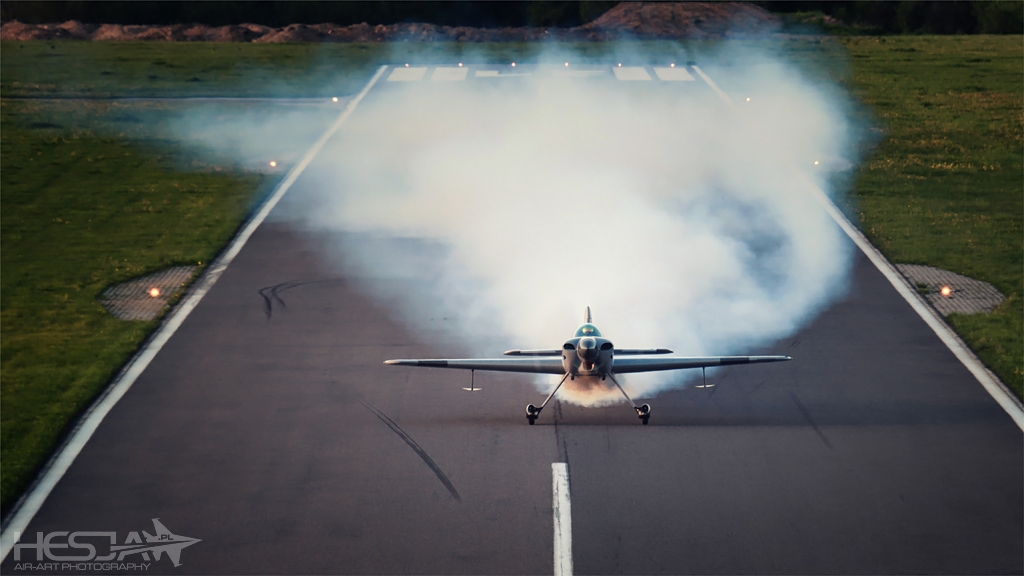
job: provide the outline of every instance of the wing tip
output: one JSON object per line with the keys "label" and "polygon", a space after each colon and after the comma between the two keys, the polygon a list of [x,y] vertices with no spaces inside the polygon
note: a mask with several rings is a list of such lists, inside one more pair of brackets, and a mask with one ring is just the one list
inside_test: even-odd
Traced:
{"label": "wing tip", "polygon": [[420,367],[448,367],[448,360],[433,360],[429,359],[425,360],[417,359],[393,359],[384,361],[384,365],[396,365]]}

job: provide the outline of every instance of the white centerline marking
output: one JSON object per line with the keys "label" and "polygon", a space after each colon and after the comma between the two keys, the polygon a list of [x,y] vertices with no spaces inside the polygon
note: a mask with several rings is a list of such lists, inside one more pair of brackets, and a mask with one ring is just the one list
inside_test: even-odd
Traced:
{"label": "white centerline marking", "polygon": [[136,354],[117,379],[90,408],[81,419],[67,442],[49,462],[41,479],[16,506],[16,511],[0,536],[0,563],[5,559],[15,544],[16,536],[22,533],[108,413],[124,395],[204,296],[214,285],[254,232],[331,137],[335,134],[388,67],[381,66],[360,93],[351,100],[333,124],[329,127],[256,212],[204,275],[200,277],[184,301],[160,327],[143,349]]}
{"label": "white centerline marking", "polygon": [[[845,216],[819,186],[802,171],[791,165],[789,167],[833,219],[860,249],[950,350],[959,361],[970,371],[989,394],[1006,412],[1020,429],[1024,432],[1024,405],[980,360],[966,344],[909,283],[895,267]],[[735,109],[731,99],[697,66],[691,66],[694,70],[723,101]]]}
{"label": "white centerline marking", "polygon": [[571,576],[573,571],[571,522],[571,507],[567,463],[552,463],[552,470],[554,546],[554,576]]}

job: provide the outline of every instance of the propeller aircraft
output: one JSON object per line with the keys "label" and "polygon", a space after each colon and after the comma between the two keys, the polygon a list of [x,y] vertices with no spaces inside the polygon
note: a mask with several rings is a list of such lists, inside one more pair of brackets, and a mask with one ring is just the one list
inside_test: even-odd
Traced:
{"label": "propeller aircraft", "polygon": [[560,381],[539,407],[529,403],[526,409],[528,424],[533,425],[543,409],[567,379],[586,378],[593,381],[606,382],[610,380],[631,405],[644,425],[648,424],[651,413],[650,405],[637,406],[618,382],[616,375],[634,373],[786,361],[793,359],[783,355],[756,356],[673,357],[670,349],[619,349],[599,331],[592,321],[590,307],[586,308],[584,322],[560,349],[518,350],[505,351],[504,358],[470,359],[400,359],[386,360],[383,364],[405,366],[547,374],[563,375]]}

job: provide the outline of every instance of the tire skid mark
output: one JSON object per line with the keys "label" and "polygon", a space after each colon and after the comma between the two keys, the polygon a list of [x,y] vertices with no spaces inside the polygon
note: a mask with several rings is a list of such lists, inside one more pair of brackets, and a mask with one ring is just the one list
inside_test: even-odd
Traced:
{"label": "tire skid mark", "polygon": [[424,462],[430,468],[456,501],[461,502],[461,497],[454,486],[440,468],[425,451],[407,433],[385,414],[366,401],[360,400],[360,403],[375,415],[402,439]]}
{"label": "tire skid mark", "polygon": [[791,397],[809,424],[827,447],[831,450],[834,450],[833,446],[817,426],[810,413],[806,407],[793,392],[789,392]]}
{"label": "tire skid mark", "polygon": [[259,295],[264,299],[264,311],[268,321],[271,319],[273,311],[273,303],[276,301],[282,308],[287,308],[285,303],[279,295],[282,292],[304,285],[330,282],[334,280],[313,280],[309,281],[291,281],[265,287],[258,290]]}

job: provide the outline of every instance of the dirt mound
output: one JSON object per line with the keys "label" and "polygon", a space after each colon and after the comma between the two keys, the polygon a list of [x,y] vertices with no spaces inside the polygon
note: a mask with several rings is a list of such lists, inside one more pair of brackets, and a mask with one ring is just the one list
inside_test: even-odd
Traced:
{"label": "dirt mound", "polygon": [[742,2],[622,2],[593,22],[574,28],[485,28],[441,26],[422,23],[408,23],[373,26],[363,23],[343,27],[328,23],[311,25],[295,24],[280,28],[249,24],[212,27],[200,24],[186,24],[159,26],[142,26],[107,24],[95,25],[72,21],[56,24],[31,25],[12,20],[0,26],[0,40],[16,40],[83,39],[105,41],[188,41],[277,43],[308,42],[454,41],[473,42],[528,41],[547,39],[562,40],[612,40],[625,37],[674,39],[719,37],[729,34],[765,34],[777,29],[780,21],[764,9]]}
{"label": "dirt mound", "polygon": [[624,33],[638,37],[671,38],[719,37],[729,33],[740,34],[756,34],[772,32],[778,28],[781,21],[769,12],[752,4],[741,2],[621,2],[597,19],[580,28],[608,33]]}
{"label": "dirt mound", "polygon": [[318,29],[314,27],[301,24],[292,24],[282,29],[273,30],[267,34],[253,41],[258,42],[267,42],[271,43],[292,42],[323,42],[325,34]]}
{"label": "dirt mound", "polygon": [[59,29],[63,30],[69,34],[71,38],[82,39],[88,38],[98,27],[97,25],[89,24],[84,24],[75,20],[71,20],[57,25]]}
{"label": "dirt mound", "polygon": [[71,38],[71,34],[66,30],[52,24],[37,25],[25,24],[15,20],[4,24],[0,28],[0,40],[36,40],[40,39],[45,40],[57,38]]}

